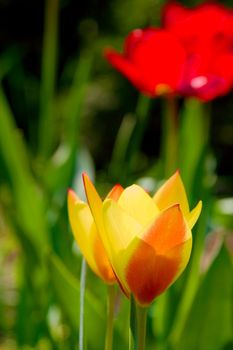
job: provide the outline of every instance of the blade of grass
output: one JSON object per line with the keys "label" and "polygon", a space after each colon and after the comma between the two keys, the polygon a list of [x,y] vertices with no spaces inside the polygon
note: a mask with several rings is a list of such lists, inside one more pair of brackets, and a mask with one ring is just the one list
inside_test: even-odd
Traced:
{"label": "blade of grass", "polygon": [[43,205],[43,199],[37,187],[37,185],[31,173],[26,147],[21,136],[18,131],[14,122],[14,118],[12,114],[9,106],[2,89],[0,87],[0,128],[1,132],[0,143],[0,151],[9,175],[9,180],[12,187],[12,197],[14,198],[18,222],[34,246],[39,255],[43,254],[41,248],[45,247],[48,241],[47,227]]}

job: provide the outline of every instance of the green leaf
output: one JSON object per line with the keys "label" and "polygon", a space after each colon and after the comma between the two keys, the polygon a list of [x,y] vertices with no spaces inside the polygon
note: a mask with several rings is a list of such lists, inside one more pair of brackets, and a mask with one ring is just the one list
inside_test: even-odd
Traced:
{"label": "green leaf", "polygon": [[207,147],[208,140],[209,136],[209,117],[208,112],[205,105],[199,101],[195,99],[187,99],[184,105],[181,122],[180,139],[180,143],[179,148],[180,152],[179,157],[179,164],[182,177],[183,181],[184,181],[186,190],[189,195],[191,193],[196,172],[199,164]]}
{"label": "green leaf", "polygon": [[204,278],[197,293],[184,328],[183,333],[174,349],[181,350],[218,350],[222,349],[233,340],[232,326],[233,318],[233,266],[225,247],[223,247],[220,253],[211,266]]}
{"label": "green leaf", "polygon": [[42,252],[42,247],[45,247],[48,241],[48,236],[46,218],[44,211],[43,197],[39,191],[37,184],[31,172],[27,150],[21,135],[20,135],[14,122],[14,118],[3,92],[0,87],[0,128],[1,132],[0,143],[0,149],[1,155],[7,169],[10,183],[12,187],[12,197],[14,200],[14,209],[16,209],[16,216],[18,223],[35,248],[40,256]]}

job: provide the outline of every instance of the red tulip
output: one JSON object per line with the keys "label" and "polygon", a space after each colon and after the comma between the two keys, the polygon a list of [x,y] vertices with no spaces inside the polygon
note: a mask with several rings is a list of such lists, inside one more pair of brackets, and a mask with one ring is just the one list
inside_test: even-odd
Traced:
{"label": "red tulip", "polygon": [[183,80],[179,88],[180,93],[187,96],[195,96],[205,101],[210,100],[220,95],[223,95],[231,89],[233,84],[233,11],[224,7],[216,3],[209,3],[203,4],[191,9],[186,8],[176,2],[171,2],[164,8],[163,19],[163,25],[165,29],[170,31],[179,39],[187,54],[187,58]]}
{"label": "red tulip", "polygon": [[170,93],[176,91],[179,84],[180,84],[186,58],[185,51],[173,34],[166,31],[154,28],[148,28],[143,30],[137,29],[130,33],[125,42],[124,53],[120,54],[112,49],[107,49],[105,52],[105,56],[110,63],[125,76],[142,92],[152,97],[164,93]]}
{"label": "red tulip", "polygon": [[233,11],[225,8],[221,5],[215,4],[204,4],[190,10],[175,2],[171,2],[165,7],[163,15],[163,29],[151,28],[134,30],[126,39],[123,55],[112,49],[105,50],[105,55],[108,61],[127,78],[142,92],[152,97],[167,93],[174,93],[185,96],[194,96],[206,102],[218,96],[226,94],[233,87]]}

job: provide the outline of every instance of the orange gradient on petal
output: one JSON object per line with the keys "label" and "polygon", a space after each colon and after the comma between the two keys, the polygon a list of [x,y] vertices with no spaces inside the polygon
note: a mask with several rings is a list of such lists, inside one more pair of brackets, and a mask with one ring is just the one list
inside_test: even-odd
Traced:
{"label": "orange gradient on petal", "polygon": [[147,231],[129,260],[126,270],[126,280],[131,291],[140,305],[145,306],[151,303],[155,297],[159,295],[169,287],[176,279],[184,269],[188,262],[190,256],[192,243],[190,230],[185,222],[179,206],[175,205],[162,213],[155,221]]}
{"label": "orange gradient on petal", "polygon": [[96,235],[93,249],[93,253],[94,259],[98,269],[100,277],[106,282],[111,284],[112,283],[116,282],[116,278],[111,266],[102,242],[98,235]]}

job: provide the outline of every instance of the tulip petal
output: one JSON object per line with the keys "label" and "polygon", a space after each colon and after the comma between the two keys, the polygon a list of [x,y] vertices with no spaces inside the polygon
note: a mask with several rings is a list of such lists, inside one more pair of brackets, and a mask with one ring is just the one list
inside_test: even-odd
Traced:
{"label": "tulip petal", "polygon": [[168,2],[163,8],[162,16],[162,20],[163,26],[168,28],[177,23],[186,19],[189,14],[189,10],[177,2],[173,1],[172,2]]}
{"label": "tulip petal", "polygon": [[105,235],[104,234],[105,230],[102,217],[102,204],[103,204],[101,199],[90,179],[86,173],[83,173],[83,181],[86,195],[88,203],[92,213],[95,222],[98,228],[101,238]]}
{"label": "tulip petal", "polygon": [[93,219],[90,209],[87,204],[81,201],[74,191],[69,190],[68,195],[68,208],[69,218],[72,230],[72,231],[80,249],[86,260],[91,269],[101,278],[108,283],[113,283],[116,279],[103,245],[101,240],[100,240],[98,231]]}
{"label": "tulip petal", "polygon": [[[126,52],[119,54],[115,51],[111,49],[105,50],[105,56],[108,61],[127,78],[140,90],[144,93],[153,97],[164,92],[164,93],[173,92],[179,85],[183,71],[186,58],[186,53],[181,45],[174,35],[166,31],[155,28],[147,28],[149,29],[142,30],[138,29],[130,34],[126,40],[125,47]],[[175,53],[172,60],[172,66],[170,63],[170,55],[171,51]]]}
{"label": "tulip petal", "polygon": [[110,198],[116,201],[118,201],[119,198],[124,189],[120,184],[118,184],[114,186],[111,190],[106,197],[106,198]]}
{"label": "tulip petal", "polygon": [[121,284],[121,286],[126,295],[129,295],[128,287],[126,282],[124,273],[126,264],[135,246],[135,238],[142,230],[142,226],[132,217],[125,211],[114,201],[110,199],[106,199],[103,204],[103,218],[106,230],[106,234],[105,241],[107,240],[107,242],[109,257],[117,277]]}
{"label": "tulip petal", "polygon": [[160,210],[166,209],[167,208],[175,204],[179,203],[180,206],[185,216],[189,211],[189,206],[185,190],[179,171],[175,171],[177,172],[167,180],[160,188],[155,194],[153,198],[154,201]]}
{"label": "tulip petal", "polygon": [[233,11],[217,3],[205,3],[190,9],[176,3],[165,6],[163,21],[165,28],[170,30],[183,40],[183,43],[193,47],[200,40],[211,39],[215,35],[219,33],[225,37],[231,38],[233,33]]}
{"label": "tulip petal", "polygon": [[176,205],[165,210],[145,232],[139,244],[134,245],[132,252],[128,257],[128,262],[123,262],[128,265],[125,270],[126,275],[125,279],[130,289],[139,303],[143,305],[149,304],[154,298],[160,294],[174,282],[182,272],[186,266],[190,257],[192,242],[191,232],[178,205]]}
{"label": "tulip petal", "polygon": [[178,204],[176,204],[162,212],[154,221],[144,232],[141,236],[144,241],[152,246],[158,255],[162,255],[174,247],[187,240],[191,238],[191,231],[188,226],[180,208]]}
{"label": "tulip petal", "polygon": [[199,217],[202,209],[202,201],[199,201],[195,208],[193,209],[192,210],[190,213],[186,215],[186,219],[190,228],[191,229],[192,229]]}
{"label": "tulip petal", "polygon": [[103,216],[106,232],[107,230],[107,237],[109,241],[112,250],[118,254],[120,250],[128,249],[128,247],[135,237],[140,233],[142,229],[142,225],[137,221],[123,209],[121,208],[119,204],[114,201],[110,199],[106,199],[103,204]]}
{"label": "tulip petal", "polygon": [[129,263],[126,270],[126,280],[129,287],[135,298],[140,305],[145,306],[149,305],[155,297],[159,296],[162,293],[178,278],[185,268],[189,260],[191,251],[192,239],[189,239],[162,255],[157,255],[152,246],[141,240],[141,242]]}
{"label": "tulip petal", "polygon": [[92,254],[92,247],[94,243],[94,237],[96,236],[93,218],[90,210],[87,204],[81,201],[75,193],[71,189],[68,192],[68,209],[69,219],[74,236],[86,260],[90,266],[93,271],[98,274],[98,269]]}
{"label": "tulip petal", "polygon": [[138,89],[142,89],[142,84],[140,72],[137,69],[128,59],[114,50],[109,48],[110,49],[106,49],[104,53],[105,57],[110,64],[119,71],[135,85]]}
{"label": "tulip petal", "polygon": [[128,187],[124,190],[119,198],[118,203],[122,208],[143,226],[147,225],[159,214],[159,210],[153,200],[139,185],[133,185]]}
{"label": "tulip petal", "polygon": [[[117,259],[115,257],[114,251],[115,247],[111,246],[111,242],[108,238],[108,237],[104,223],[103,218],[103,214],[102,210],[104,210],[102,201],[100,197],[90,179],[87,174],[83,173],[83,180],[87,198],[94,220],[98,229],[99,234],[104,247],[111,265],[114,267],[114,272],[117,274],[115,270],[115,263],[117,263]],[[112,202],[110,203],[115,203],[115,199],[106,199],[105,202],[110,201]],[[109,196],[112,193],[110,192]],[[123,289],[124,291],[124,286]]]}

